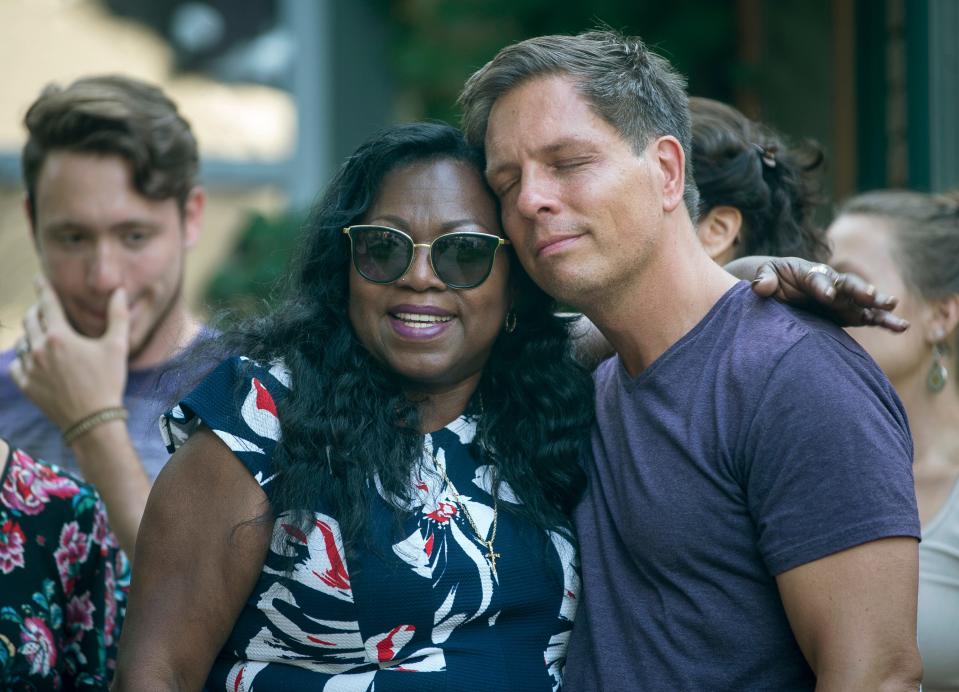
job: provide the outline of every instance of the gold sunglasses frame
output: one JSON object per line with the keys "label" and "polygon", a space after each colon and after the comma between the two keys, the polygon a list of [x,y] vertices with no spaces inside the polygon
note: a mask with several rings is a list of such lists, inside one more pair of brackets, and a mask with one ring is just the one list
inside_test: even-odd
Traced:
{"label": "gold sunglasses frame", "polygon": [[[496,254],[500,247],[512,244],[509,240],[493,234],[476,231],[454,231],[437,236],[429,243],[416,243],[409,234],[399,229],[379,224],[356,224],[342,228],[342,234],[347,236],[350,240],[350,247],[351,263],[359,275],[365,280],[378,285],[387,285],[398,281],[408,273],[415,260],[416,248],[427,248],[430,265],[434,275],[450,288],[466,290],[480,286],[487,280],[492,271],[495,260]],[[465,285],[461,284],[451,284],[441,277],[433,261],[432,246],[441,239],[457,235],[467,235],[495,239],[497,243],[493,250],[488,270],[478,282]],[[358,267],[351,232],[353,228],[367,228],[384,229],[398,234],[408,240],[412,246],[412,250],[409,262],[401,274],[389,281],[377,281],[366,276]]]}

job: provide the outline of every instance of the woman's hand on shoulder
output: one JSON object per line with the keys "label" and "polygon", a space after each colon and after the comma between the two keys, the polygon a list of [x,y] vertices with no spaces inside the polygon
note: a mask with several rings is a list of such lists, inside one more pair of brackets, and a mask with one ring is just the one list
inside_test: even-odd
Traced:
{"label": "woman's hand on shoulder", "polygon": [[[877,326],[896,332],[906,331],[910,323],[892,313],[898,302],[897,298],[879,293],[875,287],[856,274],[839,272],[828,265],[797,258],[751,257],[738,259],[725,268],[741,278],[752,278],[752,289],[760,296],[773,297],[781,301],[812,310],[843,326]],[[743,277],[741,272],[752,268],[752,273]],[[738,269],[731,265],[743,263]]]}
{"label": "woman's hand on shoulder", "polygon": [[155,690],[201,689],[216,656],[233,627],[262,569],[272,530],[266,495],[251,474],[212,431],[202,427],[172,456],[153,486],[139,530],[129,604],[121,640],[114,690]]}

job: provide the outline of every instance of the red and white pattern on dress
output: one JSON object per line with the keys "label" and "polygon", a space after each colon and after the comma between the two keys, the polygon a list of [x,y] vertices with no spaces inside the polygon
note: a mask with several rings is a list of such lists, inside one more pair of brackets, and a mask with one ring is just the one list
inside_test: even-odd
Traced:
{"label": "red and white pattern on dress", "polygon": [[[393,545],[393,552],[421,577],[433,580],[433,588],[446,590],[441,604],[435,613],[431,641],[437,645],[444,643],[456,628],[486,615],[494,623],[496,615],[488,612],[498,579],[485,555],[473,537],[474,528],[458,508],[464,504],[480,535],[489,535],[494,516],[492,508],[483,503],[474,501],[470,495],[460,493],[458,500],[448,484],[443,482],[441,471],[447,465],[442,447],[435,452],[431,436],[426,434],[422,462],[415,467],[412,485],[416,489],[406,509],[420,515],[417,529],[401,541]],[[475,565],[481,588],[481,600],[468,610],[456,604],[457,586],[435,577],[445,574],[449,550],[457,550]],[[475,422],[462,418],[449,426],[465,445],[472,441],[476,428]],[[396,502],[383,493],[382,486],[377,482],[377,488],[385,500]]]}
{"label": "red and white pattern on dress", "polygon": [[278,360],[271,362],[268,372],[287,390],[291,389],[291,374],[285,363],[281,360]]}
{"label": "red and white pattern on dress", "polygon": [[[279,440],[280,434],[280,426],[274,399],[261,380],[253,376],[250,381],[248,391],[240,410],[241,418],[250,431],[263,438],[275,441]],[[225,443],[230,450],[236,452],[265,454],[265,450],[259,445],[248,439],[226,431],[214,428],[213,432]],[[258,482],[263,486],[266,482],[263,478],[257,477]]]}
{"label": "red and white pattern on dress", "polygon": [[[572,623],[576,613],[581,584],[578,565],[578,552],[568,538],[555,531],[550,531],[549,536],[559,556],[563,569],[563,583],[564,593],[559,618]],[[562,686],[563,671],[571,630],[568,629],[552,636],[544,656],[546,665],[553,682],[553,691],[559,690]]]}
{"label": "red and white pattern on dress", "polygon": [[[291,576],[298,583],[340,600],[352,603],[353,598],[349,575],[346,567],[344,547],[339,525],[331,516],[317,513],[314,518],[314,526],[307,536],[297,525],[290,514],[281,515],[275,522],[270,550],[278,555],[287,556],[297,554],[297,547],[306,546],[306,558],[297,561]],[[269,574],[284,574],[265,565],[263,572]]]}
{"label": "red and white pattern on dress", "polygon": [[[335,518],[317,510],[307,532],[294,514],[283,514],[275,520],[270,547],[254,595],[241,614],[214,670],[217,688],[236,691],[306,687],[304,675],[319,674],[311,687],[332,692],[372,692],[377,680],[417,672],[442,673],[464,658],[463,642],[483,642],[502,612],[522,618],[528,615],[498,591],[503,588],[486,557],[486,548],[476,537],[489,535],[495,515],[489,499],[495,467],[477,465],[468,447],[476,435],[476,419],[464,415],[434,435],[425,435],[423,456],[412,468],[407,498],[390,497],[376,476],[371,484],[379,496],[371,510],[392,517],[394,506],[411,514],[404,524],[407,535],[393,544],[384,536],[385,554],[362,552],[355,584],[347,563],[340,527]],[[172,439],[184,439],[200,419],[232,448],[262,486],[276,475],[269,461],[281,436],[276,406],[289,388],[289,372],[278,362],[268,368],[232,359],[210,376],[216,385],[171,412],[166,419]],[[566,644],[579,587],[573,546],[558,533],[550,537],[562,564],[565,595],[560,603],[558,584],[552,588],[558,613],[537,626],[544,636],[540,671],[547,672],[554,690],[560,684]],[[499,502],[519,504],[513,490],[503,481],[496,489]],[[497,546],[515,536],[515,527],[509,522],[500,528]],[[381,573],[375,569],[391,550],[399,560]],[[458,497],[444,479],[448,452]],[[403,680],[402,687],[416,690],[417,682]],[[404,603],[405,594],[412,594],[416,601]],[[459,657],[443,651],[450,645]],[[237,391],[235,377],[243,378]]]}
{"label": "red and white pattern on dress", "polygon": [[[243,421],[251,431],[260,436],[273,441],[279,440],[281,432],[275,401],[261,379],[251,377],[248,392],[241,407],[240,414]],[[168,450],[179,448],[202,423],[201,419],[188,417],[179,404],[159,419],[161,436]],[[221,429],[213,428],[214,432],[227,446],[232,452],[245,453],[267,454],[262,447],[249,439]],[[273,361],[268,371],[284,389],[290,389],[290,372],[282,361]],[[260,485],[266,485],[273,477],[256,476]],[[239,361],[250,363],[248,358],[240,356]]]}
{"label": "red and white pattern on dress", "polygon": [[[491,496],[493,495],[493,483],[495,467],[491,465],[479,465],[476,470],[473,481],[474,485],[482,490]],[[498,485],[496,496],[498,501],[507,502],[513,504],[521,504],[521,500],[517,497],[509,484],[505,481],[501,480]]]}
{"label": "red and white pattern on dress", "polygon": [[[284,637],[282,641],[265,626],[249,642],[245,654],[252,662],[237,663],[229,673],[228,686],[238,690],[250,689],[256,676],[272,661],[334,676],[323,687],[330,690],[368,690],[378,670],[409,672],[444,670],[445,662],[443,651],[428,646],[396,660],[396,655],[413,637],[416,629],[411,625],[398,625],[389,631],[363,639],[358,622],[314,619],[307,615],[305,621],[316,625],[316,631],[308,631],[283,613],[300,611],[300,607],[291,591],[276,581],[259,599],[256,607]],[[289,555],[298,548],[306,546],[306,558],[297,562],[290,577],[295,581],[328,596],[352,603],[352,594],[339,525],[330,517],[319,513],[315,515],[315,528],[307,535],[293,525],[290,515],[281,516],[275,523],[270,550],[279,555]],[[280,575],[280,571],[264,566],[264,573]]]}
{"label": "red and white pattern on dress", "polygon": [[227,690],[234,692],[249,692],[252,688],[252,683],[257,674],[269,665],[267,662],[255,661],[244,661],[234,665],[227,677]]}
{"label": "red and white pattern on dress", "polygon": [[315,625],[315,630],[307,631],[302,624],[297,623],[283,613],[299,611],[299,604],[289,589],[277,582],[262,594],[257,604],[258,609],[265,614],[271,625],[284,635],[285,640],[281,641],[265,626],[249,641],[245,653],[249,660],[268,662],[281,662],[288,665],[295,665],[312,671],[335,675],[369,663],[364,642],[357,621],[335,621],[314,619],[307,615],[301,622]]}
{"label": "red and white pattern on dress", "polygon": [[261,437],[276,441],[280,439],[280,425],[277,416],[276,405],[272,396],[263,383],[258,378],[253,377],[250,382],[249,390],[241,408],[241,415],[243,420],[252,431]]}
{"label": "red and white pattern on dress", "polygon": [[[172,408],[170,412],[160,420],[160,429],[161,437],[168,450],[172,452],[182,446],[191,435],[199,429],[203,421],[196,417],[188,417],[179,405]],[[265,455],[265,449],[248,439],[223,430],[214,428],[213,432],[225,443],[230,450],[236,453],[252,453]]]}
{"label": "red and white pattern on dress", "polygon": [[181,406],[177,405],[159,419],[160,434],[164,444],[170,453],[184,444],[189,437],[198,428],[200,420],[194,419],[186,424],[186,416]]}

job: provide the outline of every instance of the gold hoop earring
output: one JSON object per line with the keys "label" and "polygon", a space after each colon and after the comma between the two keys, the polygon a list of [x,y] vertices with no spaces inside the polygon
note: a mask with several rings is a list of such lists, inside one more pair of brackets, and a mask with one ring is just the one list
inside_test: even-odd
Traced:
{"label": "gold hoop earring", "polygon": [[945,387],[948,380],[948,370],[944,363],[948,350],[943,344],[934,344],[933,362],[927,376],[927,386],[930,391],[934,393],[940,393]]}
{"label": "gold hoop earring", "polygon": [[504,327],[504,331],[508,334],[512,333],[515,331],[517,324],[517,317],[515,311],[511,309],[508,312],[505,319]]}

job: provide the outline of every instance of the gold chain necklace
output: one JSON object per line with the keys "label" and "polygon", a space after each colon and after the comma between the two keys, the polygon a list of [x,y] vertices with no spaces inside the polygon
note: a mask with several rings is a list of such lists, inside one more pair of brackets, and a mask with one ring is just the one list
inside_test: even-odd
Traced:
{"label": "gold chain necklace", "polygon": [[493,575],[497,576],[496,561],[502,555],[495,552],[493,545],[496,536],[498,520],[498,503],[495,494],[495,478],[492,486],[493,510],[493,518],[490,535],[487,539],[483,537],[455,486],[448,477],[445,464],[440,464],[435,454],[435,450],[431,450],[435,466],[439,469],[445,482],[452,494],[457,505],[463,513],[472,529],[478,541],[486,546],[487,551],[485,557],[490,564]]}

